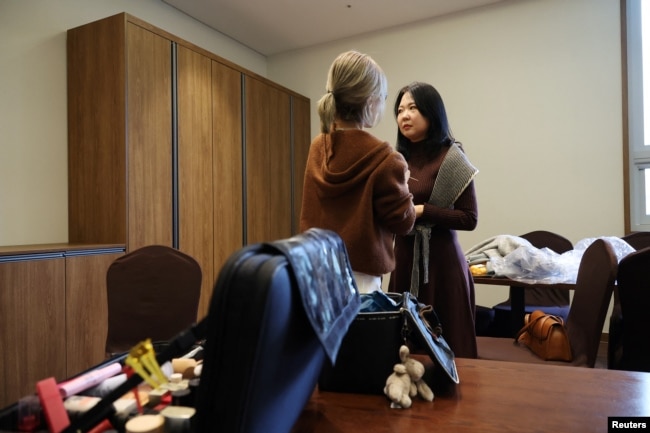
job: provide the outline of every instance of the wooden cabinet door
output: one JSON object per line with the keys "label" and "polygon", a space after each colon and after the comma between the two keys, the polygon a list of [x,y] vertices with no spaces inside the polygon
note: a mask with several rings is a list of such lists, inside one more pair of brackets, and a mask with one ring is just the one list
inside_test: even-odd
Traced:
{"label": "wooden cabinet door", "polygon": [[268,97],[269,110],[268,151],[267,156],[270,167],[270,177],[268,181],[268,191],[271,205],[269,215],[269,231],[267,239],[273,240],[286,238],[292,236],[292,220],[293,210],[292,206],[293,188],[292,146],[291,127],[291,99],[290,95],[278,89],[270,87]]}
{"label": "wooden cabinet door", "polygon": [[243,246],[243,184],[242,99],[242,73],[218,62],[212,61],[212,97],[213,155],[212,164],[213,176],[214,236],[213,240],[214,256],[214,273],[209,290],[203,292],[199,310],[200,316],[207,313],[214,283],[224,263],[230,255]]}
{"label": "wooden cabinet door", "polygon": [[293,221],[292,230],[294,235],[299,232],[299,223],[302,200],[304,175],[310,144],[311,140],[310,119],[310,99],[294,96],[292,98],[292,113],[293,167],[293,182],[294,186],[293,207]]}
{"label": "wooden cabinet door", "polygon": [[246,76],[245,81],[245,193],[246,243],[251,244],[270,240],[269,235],[270,228],[269,215],[272,204],[269,192],[270,166],[268,162],[269,153],[268,136],[270,125],[268,101],[269,86],[253,78]]}
{"label": "wooden cabinet door", "polygon": [[126,213],[127,162],[125,153],[126,117],[125,73],[126,67],[124,17],[120,15],[71,29],[67,33],[68,153],[68,196],[69,242],[74,243],[126,243]]}
{"label": "wooden cabinet door", "polygon": [[245,131],[246,166],[245,175],[247,244],[276,240],[290,236],[292,207],[291,203],[292,185],[290,122],[290,108],[289,95],[265,83],[247,76],[245,90],[246,112]]}
{"label": "wooden cabinet door", "polygon": [[214,282],[213,221],[212,132],[212,61],[208,57],[182,46],[177,47],[177,67],[178,169],[177,179],[178,185],[177,203],[178,209],[178,248],[196,259],[200,264],[203,278],[202,285],[202,293],[211,293],[211,286]]}
{"label": "wooden cabinet door", "polygon": [[142,26],[131,22],[123,13],[67,31],[68,61],[69,241],[75,243],[126,243],[129,251],[150,244],[172,245],[172,94],[171,41]]}
{"label": "wooden cabinet door", "polygon": [[4,407],[24,396],[35,392],[35,386],[38,381],[50,377],[60,381],[66,378],[65,310],[65,260],[61,258],[27,260],[0,263],[0,407]]}
{"label": "wooden cabinet door", "polygon": [[105,357],[105,347],[108,320],[106,286],[106,276],[108,268],[112,262],[124,253],[107,254],[74,255],[66,257],[66,264],[65,277],[66,281],[65,314],[66,319],[65,330],[67,360],[66,365],[66,376],[70,377],[103,361]]}
{"label": "wooden cabinet door", "polygon": [[172,110],[171,41],[131,23],[127,23],[127,143],[126,147],[128,166],[127,191],[128,200],[127,205],[127,247],[129,251],[151,244],[172,245]]}

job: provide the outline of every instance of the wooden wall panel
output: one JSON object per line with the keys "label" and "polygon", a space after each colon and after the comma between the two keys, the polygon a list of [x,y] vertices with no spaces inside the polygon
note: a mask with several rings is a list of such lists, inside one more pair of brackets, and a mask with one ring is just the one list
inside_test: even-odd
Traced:
{"label": "wooden wall panel", "polygon": [[104,254],[83,255],[66,257],[66,288],[65,305],[66,327],[65,331],[67,360],[66,367],[68,377],[83,371],[104,360],[105,356],[105,345],[107,334],[107,322],[108,318],[106,290],[106,275],[109,265],[124,253]]}
{"label": "wooden wall panel", "polygon": [[53,376],[58,382],[66,378],[65,313],[65,261],[62,257],[54,259],[45,259],[0,263],[0,345],[3,362],[0,379],[0,388],[5,388],[1,395],[0,408],[9,405],[25,395],[34,393],[36,382]]}

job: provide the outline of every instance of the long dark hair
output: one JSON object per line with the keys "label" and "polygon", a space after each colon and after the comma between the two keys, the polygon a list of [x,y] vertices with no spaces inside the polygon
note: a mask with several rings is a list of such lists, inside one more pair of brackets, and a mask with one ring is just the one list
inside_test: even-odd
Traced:
{"label": "long dark hair", "polygon": [[[453,136],[448,120],[444,103],[438,91],[431,84],[420,82],[413,82],[399,90],[394,107],[394,115],[397,119],[398,110],[402,98],[405,93],[410,93],[420,113],[429,120],[429,128],[423,144],[427,147],[429,156],[433,157],[440,151],[443,146],[449,146],[456,141]],[[398,128],[397,135],[397,149],[407,160],[409,156],[408,146],[411,141],[404,136]]]}

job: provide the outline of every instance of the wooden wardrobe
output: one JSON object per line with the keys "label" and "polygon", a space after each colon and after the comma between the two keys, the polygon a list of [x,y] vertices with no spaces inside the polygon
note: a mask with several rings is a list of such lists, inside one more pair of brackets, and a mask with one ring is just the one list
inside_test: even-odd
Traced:
{"label": "wooden wardrobe", "polygon": [[200,315],[206,314],[215,278],[225,260],[236,250],[247,244],[289,237],[297,232],[304,169],[310,140],[309,99],[270,81],[128,14],[123,13],[68,30],[69,227],[70,243],[124,243],[127,252],[145,245],[162,243],[179,249],[199,260],[204,274]]}

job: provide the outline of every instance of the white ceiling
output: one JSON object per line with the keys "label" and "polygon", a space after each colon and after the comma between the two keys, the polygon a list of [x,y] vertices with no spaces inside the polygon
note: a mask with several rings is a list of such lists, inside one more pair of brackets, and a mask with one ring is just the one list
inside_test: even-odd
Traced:
{"label": "white ceiling", "polygon": [[358,35],[477,7],[499,2],[505,0],[163,0],[163,1],[203,23],[266,56]]}

